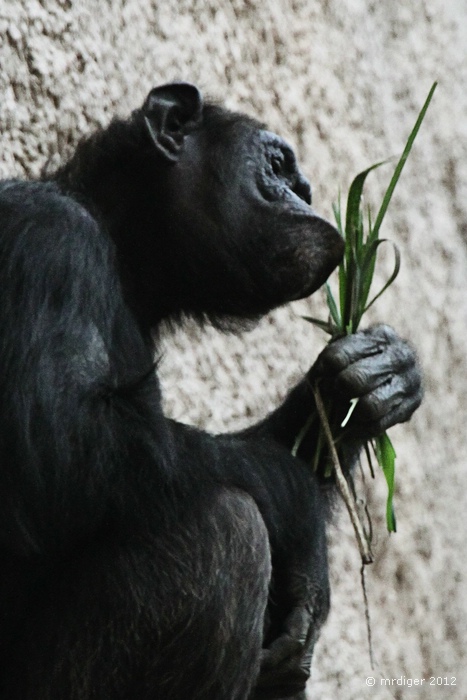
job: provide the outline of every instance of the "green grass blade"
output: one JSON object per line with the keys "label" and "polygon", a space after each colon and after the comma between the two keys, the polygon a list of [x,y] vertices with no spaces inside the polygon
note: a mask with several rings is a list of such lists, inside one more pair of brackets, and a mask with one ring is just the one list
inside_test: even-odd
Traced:
{"label": "green grass blade", "polygon": [[367,224],[369,232],[361,253],[362,267],[362,276],[361,299],[360,305],[361,309],[364,309],[368,298],[375,270],[377,256],[372,249],[373,244],[375,239],[372,235],[372,219],[370,207],[368,205],[368,220]]}
{"label": "green grass blade", "polygon": [[412,146],[420,128],[434,93],[437,86],[437,81],[432,86],[415,124],[410,134],[403,152],[399,160],[392,177],[374,224],[373,230],[377,236],[383,220],[397,183],[411,150]]}
{"label": "green grass blade", "polygon": [[366,178],[371,171],[379,167],[387,161],[382,161],[371,166],[357,175],[352,182],[349,190],[347,202],[345,231],[346,233],[346,238],[352,235],[352,232],[357,230],[361,216],[361,199]]}
{"label": "green grass blade", "polygon": [[341,206],[341,196],[340,191],[338,197],[338,202],[332,204],[332,207],[336,223],[338,230],[342,237],[345,237],[345,232],[342,225]]}
{"label": "green grass blade", "polygon": [[355,281],[355,265],[354,258],[351,251],[349,255],[349,261],[346,266],[345,283],[345,289],[343,295],[342,294],[343,308],[341,314],[341,325],[343,330],[347,333],[347,329],[351,324],[353,304]]}
{"label": "green grass blade", "polygon": [[372,300],[371,304],[367,304],[369,294],[373,278],[375,266],[377,258],[377,252],[381,243],[386,242],[390,242],[385,239],[378,239],[371,241],[367,240],[361,258],[360,269],[361,267],[361,285],[359,301],[359,309],[361,316],[382,292],[390,286],[398,274],[400,267],[400,253],[395,245],[391,243],[397,251],[395,254],[396,258],[395,273],[391,276],[390,280],[381,292]]}
{"label": "green grass blade", "polygon": [[355,256],[353,267],[354,267],[351,292],[351,297],[350,316],[348,321],[352,329],[351,332],[356,332],[360,320],[359,315],[359,302],[361,291],[361,269],[358,257]]}
{"label": "green grass blade", "polygon": [[329,322],[323,321],[314,317],[306,316],[301,316],[304,320],[318,327],[327,333],[332,336],[339,330],[333,324]]}
{"label": "green grass blade", "polygon": [[337,327],[340,328],[342,324],[341,319],[338,308],[330,287],[328,283],[326,283],[326,292],[327,302],[332,319]]}
{"label": "green grass blade", "polygon": [[393,242],[386,239],[379,239],[374,243],[378,246],[383,243],[389,243],[393,248],[395,256],[395,260],[394,267],[393,271],[390,277],[386,283],[382,288],[363,309],[362,314],[366,312],[374,303],[394,281],[399,274],[401,261],[401,257],[399,249]]}
{"label": "green grass blade", "polygon": [[396,522],[393,503],[395,476],[395,462],[396,454],[391,441],[385,432],[384,434],[375,439],[375,450],[376,456],[385,476],[388,488],[388,493],[386,511],[387,530],[391,532],[396,532]]}
{"label": "green grass blade", "polygon": [[[346,281],[347,279],[345,259],[346,258],[345,253],[343,259],[339,266],[338,271],[339,302],[340,318],[342,319],[346,303],[346,291],[347,285]],[[333,211],[338,230],[345,242],[345,232],[342,223],[341,194],[339,190],[338,202],[333,204]],[[340,328],[341,332],[344,329]]]}
{"label": "green grass blade", "polygon": [[[347,272],[345,262],[342,262],[339,266],[338,274],[339,288],[339,295],[340,311],[341,321],[344,316],[345,310],[347,304],[347,291],[348,287],[347,282]],[[345,329],[341,328],[342,332]]]}
{"label": "green grass blade", "polygon": [[350,333],[356,331],[355,318],[358,314],[359,305],[358,301],[360,292],[361,278],[359,271],[359,261],[364,245],[364,228],[361,207],[361,202],[364,185],[368,174],[373,170],[379,167],[386,161],[382,161],[371,166],[357,175],[352,182],[348,195],[346,212],[345,235],[345,247],[344,258],[339,269],[339,290],[340,312],[342,323],[342,328],[344,332]]}

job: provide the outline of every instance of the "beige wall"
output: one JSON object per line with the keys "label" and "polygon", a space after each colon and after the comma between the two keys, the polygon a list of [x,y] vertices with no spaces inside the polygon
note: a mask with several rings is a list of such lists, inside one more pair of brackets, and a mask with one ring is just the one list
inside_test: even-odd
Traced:
{"label": "beige wall", "polygon": [[[464,1],[420,0],[387,3],[359,0],[191,0],[41,0],[0,0],[0,175],[36,175],[47,160],[63,157],[81,134],[140,103],[152,85],[175,78],[196,81],[208,94],[264,119],[297,147],[304,169],[314,183],[314,206],[329,216],[340,187],[344,192],[352,176],[369,164],[399,152],[433,80],[439,79],[439,88],[393,202],[384,233],[400,246],[404,265],[397,283],[374,309],[371,319],[388,321],[417,345],[426,374],[426,401],[410,425],[392,430],[398,454],[397,535],[388,537],[381,517],[374,520],[377,560],[367,575],[375,654],[382,677],[457,676],[457,687],[398,691],[394,685],[392,698],[467,698],[465,646],[467,641],[466,564],[467,510],[466,481],[467,209],[467,6]],[[167,410],[171,415],[217,430],[242,426],[269,410],[310,363],[325,340],[297,317],[304,309],[318,315],[323,301],[317,297],[277,311],[246,336],[234,339],[189,328],[166,341],[162,373]],[[386,689],[366,687],[365,678],[370,675],[358,556],[344,512],[330,531],[334,608],[315,655],[312,689],[314,700],[381,700],[392,697]],[[380,474],[376,484],[367,484],[374,512],[384,512],[384,485]],[[382,169],[372,178],[370,199],[378,198],[390,172]]]}

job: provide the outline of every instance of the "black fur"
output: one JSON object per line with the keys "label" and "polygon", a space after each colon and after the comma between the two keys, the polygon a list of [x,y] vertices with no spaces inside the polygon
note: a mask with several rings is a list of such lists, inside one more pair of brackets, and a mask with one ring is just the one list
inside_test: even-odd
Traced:
{"label": "black fur", "polygon": [[[231,328],[318,288],[339,261],[343,244],[333,227],[312,213],[310,187],[298,168],[290,147],[256,121],[204,102],[194,85],[174,84],[152,90],[142,108],[82,142],[68,163],[51,177],[37,182],[7,181],[0,184],[0,616],[0,697],[9,700],[182,700],[235,700],[301,695],[309,672],[313,645],[330,607],[325,538],[326,492],[305,462],[290,456],[292,442],[314,407],[307,377],[268,419],[242,433],[213,436],[166,419],[162,411],[152,342],[162,321],[177,322],[186,315]],[[343,340],[323,353],[312,371],[322,376],[323,388],[343,410],[357,389],[362,400],[342,449],[348,468],[358,452],[359,440],[408,418],[421,400],[420,377],[413,351],[390,330],[383,326]],[[315,428],[301,447],[308,461],[315,448]]]}

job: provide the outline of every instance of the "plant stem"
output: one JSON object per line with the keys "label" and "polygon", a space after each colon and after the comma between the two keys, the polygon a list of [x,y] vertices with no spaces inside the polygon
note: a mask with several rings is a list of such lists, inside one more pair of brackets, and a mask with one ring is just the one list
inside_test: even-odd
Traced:
{"label": "plant stem", "polygon": [[319,389],[316,383],[312,383],[311,387],[313,392],[317,409],[329,448],[337,483],[338,489],[346,505],[355,533],[363,565],[369,564],[373,562],[373,556],[367,539],[365,535],[363,526],[357,512],[355,501],[343,472],[337,452],[335,447],[333,438],[326,412]]}

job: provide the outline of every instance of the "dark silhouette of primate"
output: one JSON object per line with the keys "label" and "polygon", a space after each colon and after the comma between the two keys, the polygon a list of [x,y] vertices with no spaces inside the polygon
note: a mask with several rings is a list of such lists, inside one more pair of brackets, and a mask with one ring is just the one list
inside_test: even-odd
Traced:
{"label": "dark silhouette of primate", "polygon": [[[69,161],[48,179],[0,183],[0,698],[7,700],[244,700],[252,698],[302,697],[315,640],[330,608],[325,533],[331,479],[310,471],[317,430],[311,430],[297,458],[290,455],[296,435],[315,408],[307,376],[268,419],[242,433],[213,436],[164,417],[154,359],[159,323],[191,317],[231,329],[291,300],[309,295],[321,286],[342,256],[343,244],[336,230],[312,211],[310,186],[299,170],[291,147],[255,120],[203,102],[197,87],[178,82],[153,89],[140,109],[84,140]],[[363,440],[409,418],[421,400],[420,376],[414,351],[388,327],[380,326],[339,340],[325,350],[311,370],[338,412],[346,413],[350,397],[361,397],[340,444],[341,457],[349,470]]]}

